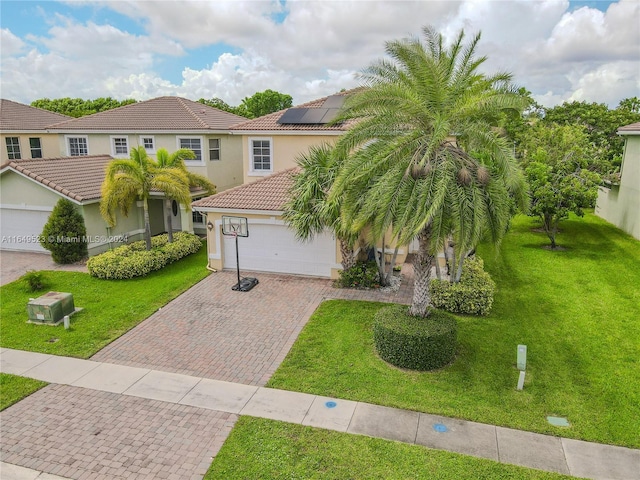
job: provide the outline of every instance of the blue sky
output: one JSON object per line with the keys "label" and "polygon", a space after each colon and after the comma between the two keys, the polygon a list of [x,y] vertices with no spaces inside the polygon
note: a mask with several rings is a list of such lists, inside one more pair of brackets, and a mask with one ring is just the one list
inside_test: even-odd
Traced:
{"label": "blue sky", "polygon": [[1,43],[0,84],[2,97],[28,103],[38,98],[113,96],[140,100],[161,95],[178,95],[193,99],[218,97],[235,106],[246,96],[270,88],[293,95],[296,104],[357,85],[356,73],[373,61],[384,56],[384,41],[419,34],[425,18],[449,39],[461,28],[470,33],[482,30],[481,52],[489,57],[486,68],[511,70],[517,83],[529,89],[541,104],[552,105],[568,100],[586,100],[616,104],[620,99],[640,94],[640,28],[640,2],[636,0],[600,1],[530,0],[420,1],[322,1],[292,2],[291,1],[177,2],[77,1],[73,2],[7,1],[0,2]]}

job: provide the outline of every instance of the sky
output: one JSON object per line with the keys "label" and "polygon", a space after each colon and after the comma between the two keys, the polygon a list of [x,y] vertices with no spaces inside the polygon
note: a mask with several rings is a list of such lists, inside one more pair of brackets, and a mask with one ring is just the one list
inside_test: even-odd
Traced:
{"label": "sky", "polygon": [[191,99],[218,97],[233,106],[257,92],[270,89],[291,95],[295,105],[359,85],[358,72],[385,56],[385,41],[420,36],[423,27],[430,24],[450,42],[463,29],[469,38],[481,31],[478,53],[489,57],[482,67],[483,73],[512,72],[515,85],[527,88],[539,104],[550,107],[569,101],[603,102],[614,108],[621,99],[640,95],[640,0],[602,1],[536,0],[404,1],[398,0],[222,1],[0,1],[0,97],[28,104],[37,99],[66,97],[90,99],[101,97],[142,100],[170,94]]}

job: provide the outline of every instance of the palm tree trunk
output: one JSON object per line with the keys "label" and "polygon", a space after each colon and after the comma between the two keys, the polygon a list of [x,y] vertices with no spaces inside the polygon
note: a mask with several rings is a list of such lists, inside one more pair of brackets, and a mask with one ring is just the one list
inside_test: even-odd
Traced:
{"label": "palm tree trunk", "polygon": [[425,317],[429,314],[430,296],[429,288],[430,284],[431,272],[434,262],[434,256],[430,253],[431,226],[427,225],[418,235],[419,248],[413,264],[414,272],[414,289],[412,303],[409,310],[409,314],[413,316]]}
{"label": "palm tree trunk", "polygon": [[346,241],[342,239],[339,239],[340,250],[342,259],[341,263],[344,271],[345,271],[355,266],[356,262],[353,247]]}
{"label": "palm tree trunk", "polygon": [[168,242],[171,243],[173,242],[172,215],[172,200],[167,198],[166,202],[167,214],[167,224]]}
{"label": "palm tree trunk", "polygon": [[150,221],[149,216],[148,201],[146,197],[144,197],[143,200],[144,224],[144,234],[146,245],[146,250],[151,250],[151,242]]}

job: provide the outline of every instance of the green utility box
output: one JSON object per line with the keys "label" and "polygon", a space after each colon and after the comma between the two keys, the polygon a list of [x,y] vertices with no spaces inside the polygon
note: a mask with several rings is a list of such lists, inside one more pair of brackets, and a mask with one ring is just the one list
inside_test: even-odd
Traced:
{"label": "green utility box", "polygon": [[70,315],[75,312],[75,307],[73,297],[71,293],[57,292],[47,292],[49,293],[35,299],[30,300],[27,305],[28,316],[30,323],[35,323],[52,325],[56,325],[63,321],[64,316]]}

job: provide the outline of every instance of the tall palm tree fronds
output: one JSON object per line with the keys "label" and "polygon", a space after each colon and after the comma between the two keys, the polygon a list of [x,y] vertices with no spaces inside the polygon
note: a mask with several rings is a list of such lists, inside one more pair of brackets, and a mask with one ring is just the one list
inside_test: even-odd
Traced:
{"label": "tall palm tree fronds", "polygon": [[183,168],[175,167],[169,167],[159,168],[157,163],[148,157],[144,147],[139,147],[131,150],[130,159],[114,160],[107,167],[105,179],[102,186],[102,196],[100,204],[100,210],[101,214],[109,226],[113,227],[116,223],[116,211],[120,211],[127,216],[134,201],[141,200],[143,204],[145,237],[147,250],[151,250],[151,236],[149,219],[148,200],[152,191],[159,191],[164,193],[167,197],[172,198],[186,205],[190,204],[191,198],[189,187],[188,178]]}
{"label": "tall palm tree fronds", "polygon": [[338,142],[335,153],[345,160],[335,180],[329,199],[342,198],[344,223],[358,229],[369,223],[379,239],[390,228],[401,244],[418,237],[419,251],[414,265],[415,277],[414,295],[410,313],[416,316],[428,315],[430,277],[435,255],[443,246],[447,237],[451,235],[462,253],[472,248],[487,234],[497,243],[505,232],[510,217],[512,197],[526,206],[524,177],[508,145],[495,131],[493,123],[504,109],[520,110],[527,105],[511,83],[511,75],[503,72],[488,76],[477,71],[487,58],[475,55],[480,34],[465,44],[462,30],[451,46],[446,47],[442,35],[427,27],[423,31],[423,40],[412,38],[388,42],[385,49],[391,60],[381,60],[368,67],[361,76],[365,86],[347,99],[342,115],[335,121],[358,120]]}
{"label": "tall palm tree fronds", "polygon": [[296,162],[300,170],[295,174],[294,183],[289,193],[290,198],[284,208],[283,218],[295,232],[297,237],[302,240],[309,240],[326,229],[330,230],[336,237],[340,244],[343,270],[350,268],[355,264],[354,245],[358,237],[358,233],[347,227],[342,223],[340,214],[341,208],[341,199],[336,196],[330,202],[327,195],[332,186],[341,163],[333,153],[333,147],[324,143],[318,146],[311,146],[309,151],[297,157]]}

